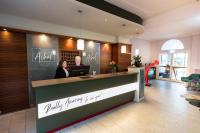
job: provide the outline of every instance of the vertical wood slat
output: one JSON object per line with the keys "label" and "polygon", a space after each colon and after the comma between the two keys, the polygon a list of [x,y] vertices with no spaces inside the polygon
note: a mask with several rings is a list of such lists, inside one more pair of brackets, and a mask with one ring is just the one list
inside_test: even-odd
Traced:
{"label": "vertical wood slat", "polygon": [[[112,57],[113,60],[117,62],[118,66],[118,70],[119,72],[126,71],[131,64],[131,45],[127,44],[117,43],[118,44],[113,44]],[[126,45],[126,49],[127,53],[123,54],[121,52],[121,47],[122,45]]]}
{"label": "vertical wood slat", "polygon": [[110,62],[111,60],[112,62],[112,45],[107,43],[105,44],[101,44],[100,47],[100,69],[101,73],[108,73],[110,70],[109,66],[108,66]]}
{"label": "vertical wood slat", "polygon": [[28,108],[29,104],[28,97],[28,74],[27,57],[26,38],[26,34],[24,33],[19,33],[4,31],[0,31],[0,110],[4,113],[11,112],[23,109]]}

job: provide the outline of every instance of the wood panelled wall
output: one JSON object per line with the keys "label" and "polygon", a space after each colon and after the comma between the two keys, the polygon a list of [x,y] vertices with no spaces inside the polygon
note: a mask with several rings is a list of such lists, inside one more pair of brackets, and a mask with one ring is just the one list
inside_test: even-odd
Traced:
{"label": "wood panelled wall", "polygon": [[74,38],[70,38],[60,37],[59,40],[59,50],[72,51],[76,51],[77,49],[77,45],[76,44],[77,40]]}
{"label": "wood panelled wall", "polygon": [[107,73],[111,70],[110,69],[108,65],[110,62],[111,60],[112,62],[112,45],[107,43],[103,44],[101,44],[100,47],[100,72],[103,73]]}
{"label": "wood panelled wall", "polygon": [[[108,65],[112,60],[116,62],[118,65],[118,71],[126,71],[129,65],[130,67],[131,63],[131,45],[125,44],[121,44],[119,43],[115,44],[105,43],[101,43],[100,48],[100,72],[103,73],[107,73],[111,72],[111,71]],[[60,37],[59,40],[59,50],[62,51],[60,50],[72,51],[76,51],[77,49],[76,45],[77,41],[77,39],[76,38],[72,38]],[[121,54],[121,45],[126,45],[127,47],[127,53],[125,54]]]}
{"label": "wood panelled wall", "polygon": [[[129,65],[130,67],[131,63],[131,45],[118,43],[119,44],[113,44],[112,57],[113,60],[117,62],[118,66],[118,70],[119,72],[126,71],[127,71]],[[121,51],[121,47],[122,45],[126,45],[126,53],[122,54]]]}
{"label": "wood panelled wall", "polygon": [[[122,44],[116,43],[118,44],[101,44],[101,63],[100,61],[101,67],[101,73],[106,73],[110,72],[110,69],[108,65],[111,62],[109,61],[114,61],[116,62],[118,66],[118,70],[119,72],[126,71],[127,71],[129,65],[130,67],[131,63],[131,45],[127,44]],[[126,45],[126,53],[124,54],[121,53],[121,47],[122,45]]]}
{"label": "wood panelled wall", "polygon": [[0,31],[0,110],[4,113],[10,112],[23,109],[29,107],[28,90],[28,76],[27,55],[26,38],[26,34],[24,33],[19,33],[3,31]]}

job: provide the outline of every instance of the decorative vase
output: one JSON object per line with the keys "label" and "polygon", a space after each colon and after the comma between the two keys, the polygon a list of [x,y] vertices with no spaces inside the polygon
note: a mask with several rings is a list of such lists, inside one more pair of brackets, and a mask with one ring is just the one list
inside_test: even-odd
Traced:
{"label": "decorative vase", "polygon": [[141,65],[141,63],[139,62],[135,62],[135,66],[138,67],[142,66]]}
{"label": "decorative vase", "polygon": [[116,73],[116,67],[112,67],[112,73]]}
{"label": "decorative vase", "polygon": [[81,62],[81,57],[80,56],[76,56],[75,59],[76,66],[80,66]]}

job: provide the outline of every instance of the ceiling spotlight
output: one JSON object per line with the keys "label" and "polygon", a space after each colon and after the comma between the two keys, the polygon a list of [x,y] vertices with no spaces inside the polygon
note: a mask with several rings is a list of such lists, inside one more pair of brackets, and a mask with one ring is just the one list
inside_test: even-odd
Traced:
{"label": "ceiling spotlight", "polygon": [[126,24],[122,24],[123,27],[126,27]]}
{"label": "ceiling spotlight", "polygon": [[106,23],[108,21],[106,17],[104,20]]}
{"label": "ceiling spotlight", "polygon": [[78,10],[78,13],[82,13],[83,11],[82,10]]}

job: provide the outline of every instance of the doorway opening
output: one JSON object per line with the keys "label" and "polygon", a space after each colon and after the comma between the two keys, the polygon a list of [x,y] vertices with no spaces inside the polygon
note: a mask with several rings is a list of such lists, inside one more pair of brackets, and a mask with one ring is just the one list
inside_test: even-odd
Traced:
{"label": "doorway opening", "polygon": [[183,77],[187,75],[187,70],[188,54],[185,50],[184,52],[184,46],[182,42],[178,40],[174,39],[170,40],[168,40],[168,41],[164,43],[161,49],[162,52],[159,55],[159,59],[160,63],[159,68],[159,79],[165,79],[173,81],[180,81],[181,79],[181,77]]}

